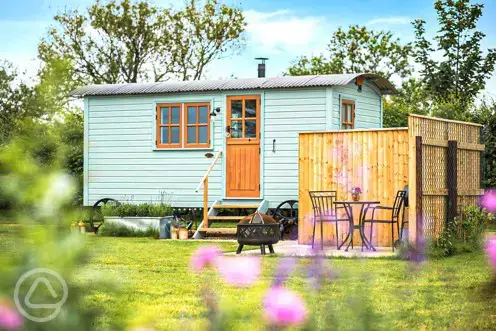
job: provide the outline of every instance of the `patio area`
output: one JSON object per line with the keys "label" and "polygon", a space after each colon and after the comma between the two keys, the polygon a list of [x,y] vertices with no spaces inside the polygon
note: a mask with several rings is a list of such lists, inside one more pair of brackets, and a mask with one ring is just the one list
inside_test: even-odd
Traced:
{"label": "patio area", "polygon": [[[323,251],[320,250],[320,246],[316,245],[313,251],[311,245],[301,245],[295,240],[284,240],[274,245],[275,254],[267,254],[266,256],[274,255],[280,257],[308,257],[316,254],[314,252],[322,252],[327,257],[367,258],[390,257],[397,255],[397,252],[392,252],[391,247],[377,247],[375,251],[365,249],[362,251],[360,246],[355,246],[353,250],[351,246],[347,252],[343,249],[337,250],[335,246],[325,246]],[[239,255],[250,256],[256,256],[261,254],[259,246],[246,246]],[[228,252],[224,255],[236,255],[236,252]]]}

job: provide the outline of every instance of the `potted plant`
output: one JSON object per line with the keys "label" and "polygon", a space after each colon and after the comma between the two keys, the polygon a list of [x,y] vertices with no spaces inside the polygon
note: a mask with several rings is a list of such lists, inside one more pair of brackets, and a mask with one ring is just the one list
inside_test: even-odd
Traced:
{"label": "potted plant", "polygon": [[187,223],[184,221],[180,219],[176,219],[172,221],[171,226],[171,233],[172,239],[174,239],[187,240],[189,232],[187,228]]}
{"label": "potted plant", "polygon": [[360,196],[362,192],[360,187],[355,187],[351,189],[352,199],[354,201],[358,201],[360,200]]}
{"label": "potted plant", "polygon": [[171,205],[164,203],[147,203],[135,204],[127,202],[119,205],[104,205],[101,207],[101,211],[105,218],[105,223],[113,223],[126,226],[138,230],[146,230],[150,228],[159,229],[161,220],[166,219],[173,219]]}

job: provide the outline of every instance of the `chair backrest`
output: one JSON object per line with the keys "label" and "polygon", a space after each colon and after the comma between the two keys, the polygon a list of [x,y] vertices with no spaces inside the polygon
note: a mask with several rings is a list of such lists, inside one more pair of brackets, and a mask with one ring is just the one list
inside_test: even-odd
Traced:
{"label": "chair backrest", "polygon": [[396,195],[393,206],[393,217],[399,217],[401,210],[404,204],[407,197],[407,191],[403,190],[399,190]]}
{"label": "chair backrest", "polygon": [[309,192],[315,217],[336,216],[336,208],[334,203],[337,199],[337,191],[309,191]]}

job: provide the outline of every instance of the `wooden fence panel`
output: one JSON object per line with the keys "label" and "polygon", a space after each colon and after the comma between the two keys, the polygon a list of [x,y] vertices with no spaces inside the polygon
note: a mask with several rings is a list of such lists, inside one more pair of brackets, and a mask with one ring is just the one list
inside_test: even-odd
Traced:
{"label": "wooden fence panel", "polygon": [[[380,129],[376,130],[359,130],[337,131],[314,133],[299,133],[299,244],[311,244],[313,228],[313,214],[308,191],[319,190],[337,190],[339,199],[351,199],[351,188],[358,185],[363,189],[362,200],[380,200],[382,205],[392,205],[397,191],[408,185],[409,175],[409,167],[408,156],[409,152],[408,133],[407,129]],[[375,225],[372,242],[379,246],[391,246],[390,226],[386,225]],[[336,239],[334,227],[328,224],[324,225],[324,240],[327,245],[335,245]],[[343,223],[339,231],[339,241],[343,240],[347,232],[347,226]],[[358,232],[355,232],[355,244],[360,245]],[[320,231],[316,230],[316,242],[320,242]]]}
{"label": "wooden fence panel", "polygon": [[[415,115],[410,115],[409,120],[408,131],[410,146],[410,153],[414,152],[416,148],[415,137],[422,136],[422,181],[421,203],[423,231],[425,238],[432,239],[438,238],[444,227],[448,218],[458,214],[462,207],[478,203],[479,196],[483,194],[481,187],[481,154],[484,150],[484,146],[480,144],[480,125],[476,124]],[[456,199],[451,196],[451,204],[455,203],[457,207],[454,213],[447,214],[449,183],[447,179],[449,174],[448,163],[448,147],[451,142],[456,142],[456,180],[451,180],[451,185],[456,185],[455,191]],[[414,177],[415,163],[415,158],[410,156],[410,220],[416,216],[417,194],[418,186]],[[415,224],[410,224],[409,232],[411,241],[416,240],[417,229]]]}

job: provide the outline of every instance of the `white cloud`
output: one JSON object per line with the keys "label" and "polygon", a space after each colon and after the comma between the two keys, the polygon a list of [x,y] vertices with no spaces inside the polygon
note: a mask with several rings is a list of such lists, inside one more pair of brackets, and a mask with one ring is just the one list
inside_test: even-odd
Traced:
{"label": "white cloud", "polygon": [[247,22],[247,35],[248,47],[260,48],[267,54],[277,54],[288,53],[300,54],[305,51],[319,47],[325,46],[324,32],[325,28],[324,19],[320,17],[310,16],[300,16],[289,10],[285,9],[272,12],[260,12],[252,10],[248,10],[244,12]]}
{"label": "white cloud", "polygon": [[387,25],[404,25],[412,23],[412,19],[408,17],[384,17],[382,18],[378,18],[370,20],[365,24],[368,25],[382,25],[380,24]]}

